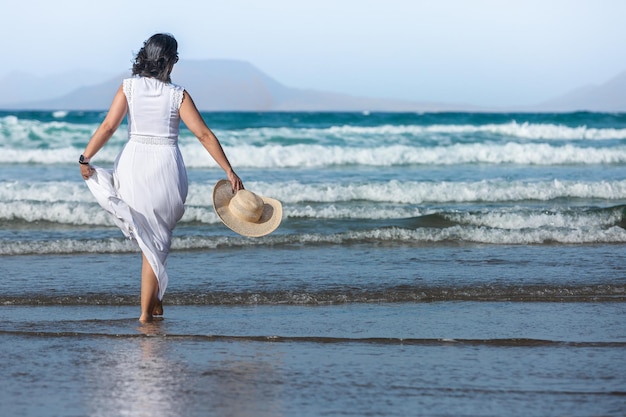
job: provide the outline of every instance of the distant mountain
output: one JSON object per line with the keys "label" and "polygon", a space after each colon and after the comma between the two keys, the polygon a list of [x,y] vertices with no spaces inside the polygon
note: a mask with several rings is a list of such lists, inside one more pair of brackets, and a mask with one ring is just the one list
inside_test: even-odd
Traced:
{"label": "distant mountain", "polygon": [[546,111],[557,112],[586,111],[599,112],[626,112],[626,70],[600,86],[591,85],[582,87],[564,95],[544,102],[532,108],[537,111],[548,112]]}
{"label": "distant mountain", "polygon": [[[439,112],[444,111],[503,112],[507,111],[548,112],[592,111],[603,112],[626,112],[626,71],[599,86],[587,86],[534,106],[519,108],[487,108],[457,103],[429,103],[367,97],[360,97],[330,92],[287,87],[245,61],[235,60],[183,60],[177,64],[172,75],[173,82],[183,86],[190,92],[199,109],[205,111],[340,111]],[[12,73],[0,78],[0,109],[19,110],[106,110],[123,78],[130,76],[128,72],[107,79],[102,74],[86,71],[75,71],[41,79],[24,73]]]}
{"label": "distant mountain", "polygon": [[4,107],[6,104],[23,102],[47,100],[62,96],[75,89],[77,86],[93,84],[95,80],[103,80],[112,75],[107,73],[85,70],[75,70],[43,77],[39,77],[23,72],[12,72],[0,78],[0,107]]}
{"label": "distant mountain", "polygon": [[[205,111],[419,111],[478,111],[478,108],[469,105],[436,103],[422,103],[400,100],[361,97],[322,91],[292,88],[283,85],[247,62],[235,60],[181,60],[176,66],[172,74],[173,82],[183,86],[189,91],[199,109]],[[8,76],[0,80],[0,108],[15,110],[104,110],[108,108],[115,92],[122,81],[130,73],[124,73],[100,83],[85,83],[80,88],[69,89],[53,98],[45,97],[26,97],[22,100],[17,100],[14,92],[8,95],[6,91],[14,91],[24,81],[10,80]],[[74,86],[81,84],[76,79]]]}

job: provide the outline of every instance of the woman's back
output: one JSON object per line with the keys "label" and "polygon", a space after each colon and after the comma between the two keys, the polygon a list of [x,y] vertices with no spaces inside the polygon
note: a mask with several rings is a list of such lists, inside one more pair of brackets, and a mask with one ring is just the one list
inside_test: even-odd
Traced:
{"label": "woman's back", "polygon": [[163,82],[153,78],[143,77],[134,77],[123,80],[123,90],[128,102],[128,131],[131,136],[140,136],[175,139],[178,137],[180,121],[179,110],[182,102],[184,89],[174,84]]}

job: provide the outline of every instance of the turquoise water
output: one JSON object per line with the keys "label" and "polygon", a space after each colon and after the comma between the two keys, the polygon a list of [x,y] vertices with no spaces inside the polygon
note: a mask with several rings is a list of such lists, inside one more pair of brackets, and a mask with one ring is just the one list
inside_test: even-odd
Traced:
{"label": "turquoise water", "polygon": [[[140,255],[93,200],[79,175],[76,160],[104,113],[52,112],[0,112],[0,365],[1,409],[12,415],[357,415],[520,415],[623,415],[626,411],[624,366],[626,341],[626,264],[624,260],[626,191],[626,114],[555,114],[207,113],[203,116],[221,140],[230,159],[248,189],[283,201],[284,221],[275,234],[259,239],[238,237],[219,222],[211,203],[212,186],[223,174],[188,131],[182,129],[181,150],[189,170],[190,188],[185,214],[176,230],[168,267],[171,282],[165,297],[165,319],[147,327],[138,325]],[[125,139],[124,125],[94,160],[96,165],[111,166]]]}

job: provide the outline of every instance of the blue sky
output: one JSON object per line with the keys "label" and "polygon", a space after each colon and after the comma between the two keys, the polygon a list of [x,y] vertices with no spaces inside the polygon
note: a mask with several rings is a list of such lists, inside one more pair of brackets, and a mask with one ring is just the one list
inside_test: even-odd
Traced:
{"label": "blue sky", "polygon": [[147,37],[156,32],[171,32],[178,40],[181,59],[229,58],[248,61],[284,85],[373,97],[494,105],[534,104],[588,84],[602,84],[626,69],[626,56],[624,52],[626,1],[620,0],[321,0],[205,0],[149,1],[19,0],[2,6],[3,21],[0,48],[3,54],[0,77],[15,70],[38,75],[49,75],[77,69],[95,70],[113,75],[128,70],[133,55]]}

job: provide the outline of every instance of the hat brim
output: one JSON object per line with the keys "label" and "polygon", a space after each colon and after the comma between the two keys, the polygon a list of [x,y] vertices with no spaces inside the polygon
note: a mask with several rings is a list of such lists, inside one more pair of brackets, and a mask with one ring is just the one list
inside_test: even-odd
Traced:
{"label": "hat brim", "polygon": [[233,215],[229,208],[230,200],[235,196],[230,181],[221,179],[217,182],[213,191],[213,205],[216,212],[220,219],[228,228],[241,235],[249,237],[259,237],[264,236],[274,231],[280,224],[282,220],[282,204],[278,200],[258,195],[264,202],[263,212],[258,222],[251,222],[243,220]]}

